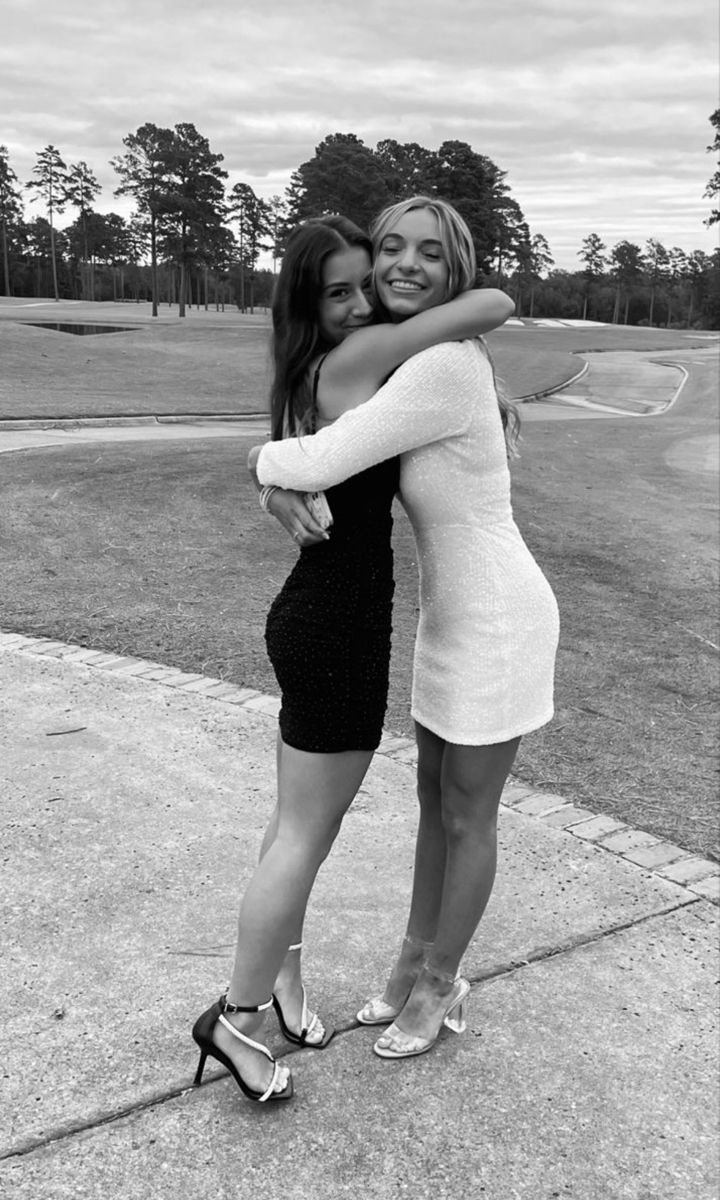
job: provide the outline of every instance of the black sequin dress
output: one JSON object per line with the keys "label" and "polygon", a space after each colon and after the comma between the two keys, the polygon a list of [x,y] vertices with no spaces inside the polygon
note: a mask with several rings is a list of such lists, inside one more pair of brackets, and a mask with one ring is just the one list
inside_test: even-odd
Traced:
{"label": "black sequin dress", "polygon": [[284,743],[303,751],[321,753],[375,749],[380,742],[387,702],[393,590],[392,524],[391,505],[399,483],[399,461],[396,457],[375,465],[325,491],[334,518],[329,541],[301,549],[297,563],[270,608],[265,633],[267,650],[281,691],[280,730]]}
{"label": "black sequin dress", "polygon": [[375,749],[380,742],[387,701],[393,589],[392,527],[391,504],[398,485],[399,461],[395,458],[372,467],[325,492],[334,518],[329,541],[301,549],[296,565],[269,609],[266,627],[266,647],[281,691],[280,730],[284,743],[304,751],[320,753]]}

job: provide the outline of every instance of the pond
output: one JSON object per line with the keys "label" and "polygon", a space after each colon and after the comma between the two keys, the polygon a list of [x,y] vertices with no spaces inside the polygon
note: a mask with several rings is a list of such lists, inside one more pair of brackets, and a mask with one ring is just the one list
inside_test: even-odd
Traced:
{"label": "pond", "polygon": [[132,331],[135,327],[125,327],[108,325],[55,322],[22,322],[35,327],[83,336],[88,335],[125,332]]}

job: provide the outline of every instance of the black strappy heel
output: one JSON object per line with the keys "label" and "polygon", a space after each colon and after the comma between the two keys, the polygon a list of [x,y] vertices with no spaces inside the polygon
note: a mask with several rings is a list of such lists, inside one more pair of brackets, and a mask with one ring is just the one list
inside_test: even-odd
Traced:
{"label": "black strappy heel", "polygon": [[[274,1091],[279,1075],[280,1067],[267,1047],[244,1034],[227,1020],[224,1013],[257,1013],[267,1009],[274,1003],[270,1000],[261,1005],[245,1007],[228,1003],[226,995],[200,1016],[193,1027],[192,1036],[200,1050],[200,1058],[193,1086],[200,1086],[207,1057],[212,1057],[226,1067],[248,1100],[260,1103],[290,1099],[293,1094],[293,1083],[291,1075],[282,1091]],[[263,1093],[249,1087],[228,1055],[216,1046],[212,1039],[213,1029],[219,1021],[231,1034],[253,1049],[259,1051],[273,1064],[274,1070],[269,1086]]]}
{"label": "black strappy heel", "polygon": [[[299,1034],[290,1029],[287,1024],[278,997],[273,993],[271,1001],[276,1013],[280,1027],[284,1037],[293,1044],[313,1049],[321,1049],[326,1047],[334,1035],[335,1029],[331,1027],[326,1027],[317,1014],[313,1014],[312,1020],[308,1023],[308,1014],[306,992],[303,985],[302,991],[303,999],[301,1015],[301,1030]],[[318,1041],[307,1040],[309,1036],[320,1022],[326,1028],[322,1040]],[[288,951],[301,950],[302,942],[288,946]]]}

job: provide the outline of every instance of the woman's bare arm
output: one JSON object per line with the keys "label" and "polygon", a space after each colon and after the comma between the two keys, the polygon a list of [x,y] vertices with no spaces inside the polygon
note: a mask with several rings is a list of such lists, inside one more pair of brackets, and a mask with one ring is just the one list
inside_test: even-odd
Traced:
{"label": "woman's bare arm", "polygon": [[310,490],[330,487],[374,464],[420,446],[447,439],[463,432],[468,426],[479,406],[490,405],[496,410],[497,398],[489,362],[468,344],[447,343],[422,352],[403,364],[371,399],[350,409],[334,422],[312,435],[269,442],[250,451],[249,463],[262,483]]}
{"label": "woman's bare arm", "polygon": [[[278,520],[298,546],[314,545],[329,539],[329,535],[323,526],[319,524],[311,512],[305,500],[305,493],[290,489],[283,489],[274,485],[270,490],[264,505],[265,510]],[[258,479],[255,465],[257,456],[248,459],[248,468],[252,479],[258,492],[262,492],[263,488]]]}
{"label": "woman's bare arm", "polygon": [[386,323],[358,329],[331,351],[324,361],[318,387],[318,402],[321,418],[333,420],[344,412],[367,400],[399,365],[420,351],[441,343],[479,336],[503,324],[514,311],[514,302],[504,293],[496,289],[475,289],[463,293],[452,300],[422,312],[397,324]]}

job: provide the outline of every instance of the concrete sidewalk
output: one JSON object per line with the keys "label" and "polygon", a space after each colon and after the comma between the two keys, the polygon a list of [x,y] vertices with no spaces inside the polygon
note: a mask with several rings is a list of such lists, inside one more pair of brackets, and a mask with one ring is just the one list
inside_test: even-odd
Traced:
{"label": "concrete sidewalk", "polygon": [[641,832],[515,785],[507,788],[500,825],[501,864],[493,900],[463,967],[473,984],[466,1034],[445,1034],[432,1054],[393,1064],[371,1054],[375,1031],[358,1027],[353,1013],[380,985],[403,928],[410,882],[415,822],[413,746],[400,738],[386,738],[317,883],[306,929],[306,972],[312,1003],[341,1030],[327,1051],[289,1051],[272,1020],[269,1039],[293,1067],[297,1096],[278,1109],[250,1105],[218,1067],[200,1090],[189,1087],[197,1061],[189,1026],[227,983],[239,892],[252,870],[274,792],[275,699],[142,661],[11,635],[0,635],[3,722],[1,782],[5,813],[2,1005],[4,1040],[0,1194],[19,1198],[308,1200],[483,1197],[487,1200],[717,1200],[717,866]]}

